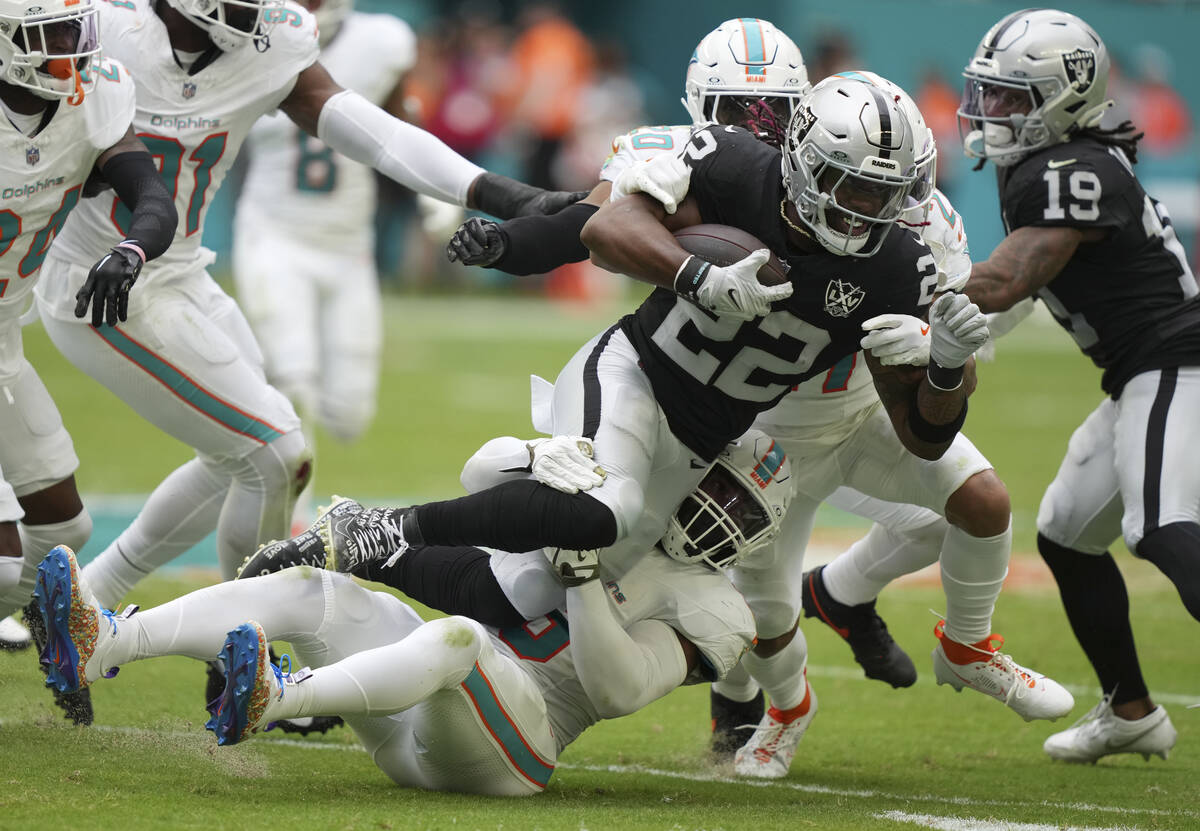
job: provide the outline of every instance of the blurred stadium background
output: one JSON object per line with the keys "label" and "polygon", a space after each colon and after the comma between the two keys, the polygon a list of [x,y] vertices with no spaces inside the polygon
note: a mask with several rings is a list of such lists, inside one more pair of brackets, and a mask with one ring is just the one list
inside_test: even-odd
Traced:
{"label": "blurred stadium background", "polygon": [[[992,0],[930,0],[917,6],[885,0],[758,2],[742,5],[706,0],[680,3],[528,3],[503,1],[357,0],[359,10],[396,14],[419,34],[419,59],[406,85],[413,119],[483,166],[547,187],[590,188],[613,136],[645,123],[678,123],[687,117],[679,101],[687,61],[698,39],[733,14],[769,18],[798,42],[814,81],[838,70],[867,67],[893,79],[914,94],[940,139],[939,184],[964,216],[975,256],[985,256],[1001,237],[993,172],[972,173],[960,150],[954,113],[961,89],[959,72],[988,26],[1019,4]],[[316,495],[339,491],[390,501],[454,495],[460,462],[484,439],[503,432],[528,433],[525,374],[536,371],[551,378],[580,343],[644,296],[646,287],[578,263],[538,277],[516,278],[446,262],[442,246],[452,227],[423,231],[411,194],[384,179],[378,216],[377,257],[386,289],[389,338],[380,414],[375,427],[357,445],[341,446],[320,436]],[[1146,132],[1137,172],[1148,190],[1166,204],[1194,264],[1200,249],[1200,155],[1195,122],[1200,113],[1200,57],[1193,44],[1200,27],[1200,4],[1189,2],[1095,2],[1065,3],[1099,30],[1114,58],[1112,123],[1129,116]],[[1012,384],[995,383],[985,374],[984,393],[1006,416],[994,420],[973,407],[969,432],[997,463],[1014,492],[1017,529],[1030,532],[1017,545],[1031,551],[1033,516],[1071,430],[1100,398],[1096,374],[1055,325],[1027,325],[1013,339],[1036,364],[1014,370]],[[98,552],[124,527],[158,480],[188,455],[185,449],[150,428],[96,385],[68,368],[36,331],[27,331],[32,359],[47,379],[77,443],[83,465],[77,477],[98,525],[85,557]],[[239,171],[236,167],[210,213],[204,243],[218,252],[216,275],[227,281]],[[132,429],[137,447],[123,441],[120,464],[112,465],[112,435]],[[1063,363],[1063,378],[1047,375],[1047,350]],[[207,545],[185,561],[212,564],[215,554]],[[854,521],[830,511],[824,524],[855,527]],[[1001,361],[992,377],[1010,374]],[[83,414],[72,404],[83,391]]]}

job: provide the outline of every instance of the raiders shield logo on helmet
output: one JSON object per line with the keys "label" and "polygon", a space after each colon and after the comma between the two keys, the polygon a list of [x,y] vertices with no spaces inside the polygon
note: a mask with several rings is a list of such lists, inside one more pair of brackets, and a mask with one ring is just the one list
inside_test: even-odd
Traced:
{"label": "raiders shield logo on helmet", "polygon": [[1077,93],[1081,94],[1087,91],[1095,81],[1096,67],[1095,53],[1090,50],[1080,49],[1073,52],[1064,54],[1062,58],[1067,76],[1076,89]]}
{"label": "raiders shield logo on helmet", "polygon": [[825,311],[830,315],[836,317],[847,317],[861,302],[865,296],[865,291],[855,285],[835,278],[828,283],[826,294]]}

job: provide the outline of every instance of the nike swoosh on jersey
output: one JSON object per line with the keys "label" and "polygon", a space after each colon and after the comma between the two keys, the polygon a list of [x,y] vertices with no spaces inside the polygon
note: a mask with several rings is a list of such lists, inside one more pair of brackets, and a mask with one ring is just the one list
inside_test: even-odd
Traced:
{"label": "nike swoosh on jersey", "polygon": [[689,460],[691,470],[692,469],[703,469],[709,466],[703,462],[699,460],[693,459]]}
{"label": "nike swoosh on jersey", "polygon": [[1049,169],[1056,169],[1076,163],[1078,159],[1073,159],[1053,161],[1046,162]]}

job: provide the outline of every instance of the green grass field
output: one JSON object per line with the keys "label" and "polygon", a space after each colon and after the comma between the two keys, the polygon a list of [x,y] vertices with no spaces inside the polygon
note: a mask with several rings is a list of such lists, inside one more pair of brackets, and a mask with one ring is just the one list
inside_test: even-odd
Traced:
{"label": "green grass field", "polygon": [[[1184,707],[1200,700],[1200,665],[1190,638],[1195,626],[1164,577],[1121,550],[1117,557],[1128,578],[1145,676],[1180,732],[1171,760],[1116,757],[1085,767],[1050,763],[1039,749],[1044,737],[1068,724],[1025,723],[994,700],[934,685],[928,656],[941,592],[928,581],[908,581],[885,592],[879,608],[923,675],[915,687],[900,691],[863,679],[847,648],[825,627],[807,626],[811,677],[821,708],[786,781],[764,785],[741,782],[706,761],[707,691],[685,688],[633,717],[597,725],[568,750],[546,794],[517,802],[407,791],[391,786],[344,730],[300,742],[269,735],[236,748],[219,749],[203,728],[203,669],[184,658],[135,663],[94,690],[98,724],[89,729],[69,727],[52,707],[30,653],[0,655],[0,828],[239,828],[280,825],[313,828],[550,829],[835,829],[929,827],[953,829],[1200,828],[1200,711]],[[379,420],[362,443],[345,448],[321,438],[316,489],[378,500],[453,496],[462,462],[485,439],[502,433],[528,434],[528,373],[551,377],[576,348],[622,309],[580,310],[535,302],[404,298],[388,301],[388,342]],[[1097,374],[1058,330],[1030,321],[1002,343],[998,362],[983,366],[966,431],[995,464],[1013,494],[1015,554],[1028,577],[1002,594],[994,625],[1018,660],[1052,675],[1077,693],[1076,718],[1096,702],[1095,677],[1069,632],[1056,592],[1033,552],[1037,503],[1058,464],[1071,431],[1100,398]],[[83,463],[77,478],[86,497],[146,493],[189,452],[143,423],[104,390],[63,363],[37,326],[26,329],[26,350],[58,401]],[[149,579],[130,599],[149,607],[212,581],[212,573],[174,570]]]}

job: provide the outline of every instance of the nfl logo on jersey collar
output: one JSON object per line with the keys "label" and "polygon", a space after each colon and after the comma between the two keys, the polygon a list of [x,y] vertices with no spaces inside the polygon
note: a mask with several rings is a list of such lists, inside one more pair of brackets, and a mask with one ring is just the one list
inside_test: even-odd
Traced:
{"label": "nfl logo on jersey collar", "polygon": [[194,82],[188,81],[183,83],[182,88],[182,97],[185,99],[190,99],[194,97],[197,91],[197,86]]}
{"label": "nfl logo on jersey collar", "polygon": [[849,316],[865,297],[864,290],[848,282],[838,279],[833,279],[828,283],[825,298],[825,310],[829,315],[840,318]]}
{"label": "nfl logo on jersey collar", "polygon": [[26,161],[29,166],[36,166],[40,160],[40,152],[39,147],[31,146],[26,148]]}

